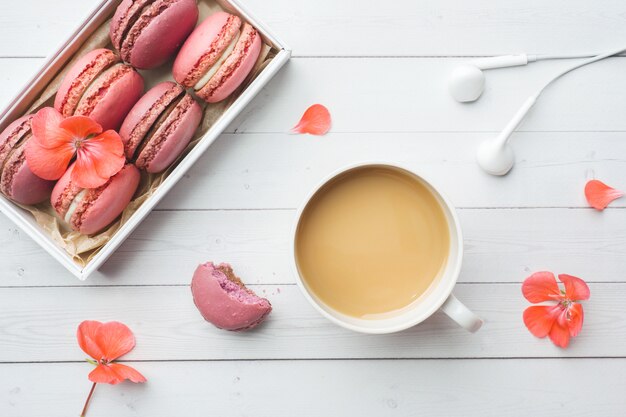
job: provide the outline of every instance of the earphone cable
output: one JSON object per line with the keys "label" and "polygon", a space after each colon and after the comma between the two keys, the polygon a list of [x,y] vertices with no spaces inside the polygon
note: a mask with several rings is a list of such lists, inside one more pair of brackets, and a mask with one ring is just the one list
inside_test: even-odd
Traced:
{"label": "earphone cable", "polygon": [[[576,59],[591,58],[599,55],[596,54],[551,54],[553,55],[547,54],[528,54],[528,61],[531,62],[547,60],[572,59]],[[613,55],[620,54],[625,51],[621,51]]]}
{"label": "earphone cable", "polygon": [[620,49],[609,52],[591,57],[570,67],[567,68],[556,75],[542,86],[538,91],[535,96],[536,98],[540,96],[547,87],[554,82],[568,73],[579,68],[598,61],[614,56],[626,51],[626,48],[622,47]]}

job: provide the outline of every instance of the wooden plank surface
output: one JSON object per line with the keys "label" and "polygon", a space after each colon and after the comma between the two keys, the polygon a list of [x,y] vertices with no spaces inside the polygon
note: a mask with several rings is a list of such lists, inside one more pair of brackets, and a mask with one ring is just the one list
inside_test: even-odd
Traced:
{"label": "wooden plank surface", "polygon": [[[334,133],[474,132],[494,133],[501,130],[528,97],[548,80],[572,62],[543,62],[523,68],[512,68],[487,72],[486,91],[479,101],[470,105],[457,103],[447,94],[447,82],[450,72],[465,60],[440,58],[312,58],[291,60],[230,126],[227,132],[246,133],[287,133],[298,120],[305,109],[313,103],[322,102],[332,111]],[[520,132],[626,132],[626,121],[620,110],[626,106],[626,78],[622,76],[626,70],[626,58],[620,57],[610,59],[578,70],[559,80],[545,92],[519,128]],[[0,100],[7,101],[23,86],[43,63],[43,59],[2,59],[3,82],[0,88]]]}
{"label": "wooden plank surface", "polygon": [[[527,359],[523,360],[460,360],[268,361],[160,363],[146,362],[133,364],[147,376],[149,383],[142,385],[97,386],[88,417],[148,415],[152,417],[191,416],[290,416],[315,417],[322,415],[357,415],[367,417],[405,415],[431,415],[477,417],[510,417],[523,415],[544,416],[564,415],[576,417],[599,415],[606,417],[621,417],[626,404],[623,393],[626,386],[623,375],[626,371],[626,359],[608,360]],[[0,402],[11,415],[61,417],[78,414],[89,389],[89,383],[86,376],[91,367],[88,363],[75,364],[60,363],[45,365],[45,378],[42,364],[0,365]]]}
{"label": "wooden plank surface", "polygon": [[[159,211],[152,213],[100,270],[84,282],[79,282],[60,265],[6,219],[0,218],[0,245],[3,249],[0,272],[1,286],[188,285],[193,271],[198,264],[208,260],[231,262],[244,281],[254,284],[288,284],[294,282],[290,259],[291,229],[295,220],[295,210],[219,210],[215,211]],[[458,211],[464,229],[465,255],[460,283],[520,282],[532,271],[547,269],[580,276],[591,282],[625,282],[624,261],[626,254],[626,210],[618,209],[598,213],[590,209],[464,209]]]}
{"label": "wooden plank surface", "polygon": [[[623,317],[626,312],[623,296],[626,283],[591,284],[592,300],[585,303],[585,329],[567,350],[555,347],[547,340],[535,339],[523,326],[521,313],[529,304],[522,296],[519,284],[458,284],[454,293],[471,309],[487,320],[480,332],[471,335],[440,313],[418,326],[404,332],[390,335],[364,335],[340,328],[319,315],[304,299],[295,285],[279,285],[251,286],[257,293],[270,299],[275,309],[265,324],[254,331],[243,333],[225,332],[205,323],[193,303],[189,288],[185,286],[169,287],[11,288],[0,289],[0,303],[10,315],[0,316],[1,343],[0,362],[57,361],[72,361],[82,357],[74,337],[78,323],[83,319],[122,320],[134,330],[141,345],[127,356],[128,360],[181,360],[313,358],[471,358],[526,357],[625,357],[626,335]],[[181,274],[188,275],[193,270],[181,265]]]}

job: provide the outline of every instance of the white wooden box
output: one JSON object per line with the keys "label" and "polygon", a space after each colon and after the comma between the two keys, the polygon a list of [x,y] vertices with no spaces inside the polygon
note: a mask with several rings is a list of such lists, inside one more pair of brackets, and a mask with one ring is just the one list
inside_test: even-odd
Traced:
{"label": "white wooden box", "polygon": [[[235,0],[216,0],[225,8],[230,8],[258,29],[265,39],[273,48],[278,50],[277,54],[236,99],[227,110],[203,136],[197,144],[175,168],[158,188],[120,228],[87,264],[83,267],[74,262],[71,256],[51,238],[35,220],[30,213],[14,204],[0,193],[0,210],[37,242],[69,271],[81,280],[85,279],[102,265],[198,159],[233,120],[289,59],[291,52],[267,27]],[[65,43],[61,45],[55,53],[51,54],[38,72],[10,102],[0,114],[0,131],[25,112],[30,104],[46,87],[57,73],[71,58],[93,31],[104,23],[111,17],[121,0],[103,0],[78,27]]]}

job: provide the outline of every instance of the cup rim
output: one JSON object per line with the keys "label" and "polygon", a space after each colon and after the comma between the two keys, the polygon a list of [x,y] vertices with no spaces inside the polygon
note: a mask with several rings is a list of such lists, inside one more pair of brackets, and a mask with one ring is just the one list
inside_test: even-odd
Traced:
{"label": "cup rim", "polygon": [[[463,235],[458,216],[454,206],[446,195],[431,180],[415,170],[399,163],[386,161],[372,160],[366,160],[360,162],[352,163],[334,170],[323,178],[307,195],[297,210],[295,219],[291,229],[291,259],[292,271],[296,278],[296,283],[304,297],[322,316],[339,326],[357,332],[371,334],[386,334],[402,331],[421,323],[436,312],[450,296],[460,274],[464,252]],[[457,255],[455,259],[455,264],[449,278],[446,282],[442,282],[438,285],[444,286],[444,290],[439,299],[432,301],[430,306],[422,315],[412,318],[408,317],[403,323],[387,327],[373,328],[349,323],[334,316],[324,309],[313,297],[306,286],[298,268],[296,257],[296,240],[298,227],[303,213],[308,204],[319,190],[336,177],[352,169],[380,166],[403,170],[415,176],[428,185],[440,199],[449,214],[449,226],[456,234],[457,238],[456,245]],[[406,311],[399,316],[407,315]],[[450,234],[454,234],[451,229]]]}

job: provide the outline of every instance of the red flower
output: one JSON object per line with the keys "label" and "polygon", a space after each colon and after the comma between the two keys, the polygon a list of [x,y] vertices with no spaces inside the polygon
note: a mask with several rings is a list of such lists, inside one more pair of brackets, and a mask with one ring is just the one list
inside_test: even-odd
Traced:
{"label": "red flower", "polygon": [[73,116],[66,119],[55,109],[47,107],[37,112],[32,121],[33,138],[26,145],[25,154],[28,165],[34,174],[44,179],[55,180],[61,177],[67,169],[72,159],[76,156],[76,162],[72,174],[72,181],[81,188],[96,188],[104,184],[124,166],[125,160],[122,140],[118,134],[112,130],[104,132],[101,126],[90,118],[82,116]]}
{"label": "red flower", "polygon": [[558,275],[559,280],[563,283],[565,290],[560,290],[553,272],[537,272],[526,279],[522,285],[522,293],[527,300],[532,303],[538,303],[552,301],[557,303],[550,305],[541,305],[528,307],[523,314],[523,319],[526,326],[533,335],[540,338],[549,336],[553,343],[558,346],[564,348],[568,346],[571,337],[577,336],[583,325],[584,314],[582,305],[578,301],[590,299],[590,291],[584,280],[576,277],[564,274]]}
{"label": "red flower", "polygon": [[111,322],[103,323],[96,321],[83,321],[79,326],[77,332],[78,343],[82,350],[94,359],[88,361],[97,367],[87,377],[94,383],[92,387],[80,417],[85,415],[87,407],[97,383],[117,384],[127,379],[136,383],[146,382],[146,377],[130,366],[112,362],[135,348],[135,339],[133,333],[126,325],[118,322]]}

